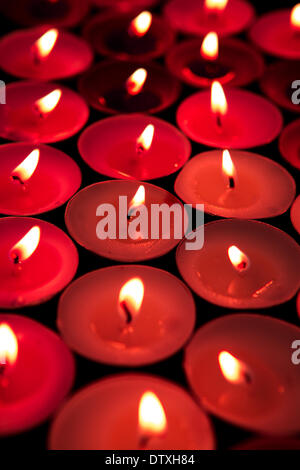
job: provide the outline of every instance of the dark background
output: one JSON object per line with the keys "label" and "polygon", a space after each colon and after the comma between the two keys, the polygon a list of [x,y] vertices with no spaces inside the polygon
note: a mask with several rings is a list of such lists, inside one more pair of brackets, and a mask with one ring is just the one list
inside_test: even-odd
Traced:
{"label": "dark background", "polygon": [[[19,435],[0,439],[0,450],[19,450],[36,451],[46,449],[49,421],[34,429]],[[127,371],[126,369],[95,363],[76,355],[76,366],[77,370],[73,392],[96,380],[109,374],[114,374]],[[154,374],[174,381],[188,388],[182,366],[183,352],[181,351],[172,357],[155,365],[136,369],[141,372]],[[218,449],[227,449],[253,436],[244,430],[230,425],[221,420],[213,417],[213,424],[216,431],[217,445]],[[91,170],[80,158],[77,148],[78,135],[72,138],[53,145],[70,155],[78,164],[82,171],[83,177],[82,188],[95,182],[109,179]],[[56,313],[59,294],[51,300],[44,304],[19,310],[16,313],[28,316],[56,330]],[[97,256],[78,246],[80,261],[76,277],[96,269],[118,263]],[[209,303],[194,295],[197,308],[197,328],[210,320],[231,312],[227,310]],[[282,305],[270,309],[260,310],[260,313],[270,315],[290,322],[299,325],[296,309],[296,303],[295,298]],[[280,162],[296,179],[299,171],[290,166],[281,156],[278,149],[278,139],[271,144],[251,150]],[[175,249],[172,252],[158,259],[142,263],[164,269],[180,277],[175,262]],[[292,7],[297,1],[281,0],[273,3],[265,1],[254,0],[250,1],[256,8],[258,14],[277,8],[285,8]],[[282,216],[265,221],[287,232],[299,242],[299,238],[291,223],[289,211]],[[178,100],[172,107],[157,116],[175,124],[175,115],[179,102],[195,90],[185,85]],[[46,220],[65,230],[64,216],[65,206],[39,217]],[[0,32],[1,36],[20,27],[1,15],[0,22]],[[151,182],[172,192],[177,174]],[[104,117],[100,112],[92,110],[88,125]],[[192,156],[208,149],[202,145],[192,143]],[[291,113],[283,112],[285,125],[297,117]],[[0,79],[7,83],[17,80],[0,71]],[[77,90],[77,79],[63,81],[66,85]],[[260,94],[259,87],[256,83],[247,88]],[[205,223],[218,218],[205,215]],[[73,30],[80,35],[82,24]],[[273,59],[266,57],[266,62],[270,63]],[[246,35],[242,34],[240,38],[247,40]],[[0,144],[8,142],[0,138]],[[100,61],[102,57],[96,57],[96,61]],[[5,1],[0,0],[0,7]],[[159,13],[159,6],[155,9]],[[158,61],[163,63],[163,58]]]}

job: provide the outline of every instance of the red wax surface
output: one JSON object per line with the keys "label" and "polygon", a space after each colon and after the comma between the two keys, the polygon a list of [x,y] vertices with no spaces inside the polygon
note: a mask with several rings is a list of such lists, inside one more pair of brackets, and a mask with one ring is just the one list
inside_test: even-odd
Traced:
{"label": "red wax surface", "polygon": [[279,140],[279,149],[284,159],[296,168],[300,169],[300,119],[297,119],[284,128]]}
{"label": "red wax surface", "polygon": [[[175,127],[160,119],[140,114],[131,114],[107,118],[96,123],[87,128],[81,135],[78,142],[79,152],[86,163],[97,172],[113,178],[146,180],[158,178],[169,175],[181,168],[191,154],[191,146],[187,138]],[[142,155],[138,155],[136,151],[137,139],[149,124],[154,125],[155,129],[151,148]]]}
{"label": "red wax surface", "polygon": [[[15,143],[0,146],[0,213],[8,215],[31,215],[38,214],[52,210],[65,203],[78,189],[81,183],[81,173],[79,168],[75,162],[66,154],[54,148],[48,146],[42,145],[35,146],[29,143]],[[39,163],[32,177],[23,185],[18,181],[11,181],[11,172],[35,149],[40,149]]]}
{"label": "red wax surface", "polygon": [[6,323],[17,337],[18,345],[18,354],[16,362],[10,371],[8,368],[5,377],[5,385],[0,384],[0,435],[7,435],[24,431],[37,425],[48,418],[57,408],[68,393],[72,386],[75,372],[75,366],[73,357],[68,349],[59,336],[39,323],[21,315],[0,313],[0,324]]}
{"label": "red wax surface", "polygon": [[250,30],[249,35],[253,42],[266,53],[272,55],[289,59],[300,59],[300,35],[291,24],[290,19],[291,13],[291,9],[282,9],[280,10],[270,12],[258,18]]}
{"label": "red wax surface", "polygon": [[0,67],[8,73],[17,77],[44,80],[49,80],[60,79],[76,75],[88,68],[91,63],[93,58],[93,54],[90,47],[83,39],[65,31],[59,31],[58,39],[48,57],[43,60],[38,64],[35,63],[32,49],[33,45],[49,28],[42,27],[30,29],[13,32],[2,38],[0,42]]}
{"label": "red wax surface", "polygon": [[151,7],[156,4],[159,0],[92,0],[92,3],[100,7],[103,7],[112,9],[116,9],[122,11],[139,10],[143,8],[147,8]]}
{"label": "red wax surface", "polygon": [[[87,120],[89,115],[89,109],[83,98],[75,92],[59,84],[29,81],[21,81],[9,84],[6,88],[6,105],[0,106],[0,136],[7,139],[15,141],[28,141],[36,143],[48,143],[55,142],[66,139],[74,135],[83,127]],[[34,108],[35,102],[57,89],[61,89],[62,93],[61,99],[55,109],[43,117],[40,117]]]}
{"label": "red wax surface", "polygon": [[165,15],[173,28],[181,32],[200,36],[204,36],[209,32],[214,31],[219,35],[228,35],[235,34],[249,27],[254,17],[255,12],[251,4],[243,0],[229,0],[229,1],[224,11],[219,13],[209,12],[205,7],[204,0],[170,0],[167,4],[164,10]]}
{"label": "red wax surface", "polygon": [[271,103],[257,94],[245,90],[230,88],[224,89],[228,104],[228,111],[226,115],[222,117],[222,128],[218,128],[216,117],[211,110],[211,90],[201,91],[190,96],[181,103],[177,111],[177,122],[182,131],[193,140],[211,147],[230,148],[250,148],[266,144],[272,142],[278,135],[282,127],[283,121],[280,111]]}
{"label": "red wax surface", "polygon": [[291,206],[291,211],[290,216],[291,214],[291,220],[294,227],[296,231],[300,234],[300,196],[298,196],[294,202],[292,208]]}
{"label": "red wax surface", "polygon": [[[61,290],[71,281],[76,272],[78,264],[78,256],[76,248],[70,239],[62,230],[47,222],[38,219],[19,217],[0,218],[0,308],[15,309],[44,302]],[[40,243],[29,259],[22,261],[20,269],[14,265],[9,256],[10,249],[26,235],[33,226],[39,226],[41,233]]]}

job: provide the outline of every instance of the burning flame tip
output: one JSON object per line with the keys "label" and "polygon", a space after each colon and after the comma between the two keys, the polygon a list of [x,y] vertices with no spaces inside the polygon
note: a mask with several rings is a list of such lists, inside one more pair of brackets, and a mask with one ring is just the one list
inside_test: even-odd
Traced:
{"label": "burning flame tip", "polygon": [[39,226],[34,226],[26,233],[24,237],[15,244],[10,251],[10,256],[13,260],[17,259],[19,263],[20,262],[24,261],[30,257],[34,253],[37,248],[39,244],[40,240],[41,231]]}
{"label": "burning flame tip", "polygon": [[224,116],[227,112],[228,107],[226,98],[222,85],[217,81],[213,81],[211,88],[211,108],[214,113],[218,113]]}
{"label": "burning flame tip", "polygon": [[150,123],[144,130],[137,140],[137,149],[139,150],[146,151],[150,149],[152,144],[153,139],[155,130],[154,126]]}
{"label": "burning flame tip", "polygon": [[212,11],[214,10],[219,12],[223,11],[226,7],[228,3],[229,0],[205,0],[205,8],[210,11]]}
{"label": "burning flame tip", "polygon": [[0,326],[0,366],[8,364],[13,365],[16,361],[18,353],[18,342],[16,336],[13,331],[8,324],[2,323]]}
{"label": "burning flame tip", "polygon": [[165,412],[163,406],[158,398],[154,393],[150,391],[146,391],[142,396],[139,405],[139,423],[140,431],[145,434],[154,435],[162,434],[166,431],[167,425],[167,421]]}
{"label": "burning flame tip", "polygon": [[217,33],[213,32],[209,32],[205,37],[202,43],[201,48],[201,55],[206,59],[211,60],[215,60],[218,58],[219,50],[219,42]]}
{"label": "burning flame tip", "polygon": [[41,60],[47,58],[53,49],[57,40],[59,34],[57,29],[53,28],[52,28],[42,35],[34,44],[34,49],[38,59]]}
{"label": "burning flame tip", "polygon": [[149,30],[151,26],[152,22],[152,14],[148,11],[143,11],[135,18],[132,21],[129,28],[129,33],[135,36],[140,37],[144,36]]}
{"label": "burning flame tip", "polygon": [[37,167],[39,161],[40,155],[40,151],[39,149],[35,149],[15,168],[12,172],[12,176],[15,177],[19,178],[20,181],[24,183],[25,182],[31,178]]}
{"label": "burning flame tip", "polygon": [[291,12],[291,16],[290,18],[292,26],[293,26],[298,29],[300,29],[300,2],[293,7],[293,8]]}
{"label": "burning flame tip", "polygon": [[42,115],[50,112],[54,110],[58,104],[60,100],[62,95],[62,91],[60,89],[56,89],[51,92],[38,100],[37,100],[35,104],[38,110]]}
{"label": "burning flame tip", "polygon": [[139,68],[128,78],[126,82],[126,86],[127,92],[131,95],[136,95],[140,92],[144,85],[147,78],[147,71],[143,68]]}
{"label": "burning flame tip", "polygon": [[249,266],[250,265],[250,261],[247,255],[236,246],[234,245],[233,245],[228,248],[228,256],[231,263],[236,270],[242,272],[240,271],[245,271]]}

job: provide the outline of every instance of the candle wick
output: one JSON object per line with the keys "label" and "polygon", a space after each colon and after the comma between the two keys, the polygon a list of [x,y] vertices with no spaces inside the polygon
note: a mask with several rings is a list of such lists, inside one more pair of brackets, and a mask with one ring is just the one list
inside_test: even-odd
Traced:
{"label": "candle wick", "polygon": [[126,318],[126,324],[128,325],[132,322],[133,318],[133,316],[130,311],[130,310],[127,305],[125,301],[122,301],[121,303],[121,307],[123,308]]}
{"label": "candle wick", "polygon": [[216,120],[217,126],[221,131],[222,127],[222,123],[221,114],[218,112],[216,115]]}
{"label": "candle wick", "polygon": [[231,177],[233,176],[229,177],[229,189],[234,189],[235,187],[235,181],[233,177]]}
{"label": "candle wick", "polygon": [[147,448],[150,441],[151,437],[152,436],[148,435],[145,434],[140,437],[139,443],[139,447],[141,450],[145,450]]}
{"label": "candle wick", "polygon": [[252,378],[249,372],[245,371],[244,370],[243,376],[244,374],[244,379],[246,383],[246,384],[250,385],[252,382]]}
{"label": "candle wick", "polygon": [[15,181],[19,183],[24,191],[27,189],[25,182],[17,175],[11,175],[11,179],[14,183]]}

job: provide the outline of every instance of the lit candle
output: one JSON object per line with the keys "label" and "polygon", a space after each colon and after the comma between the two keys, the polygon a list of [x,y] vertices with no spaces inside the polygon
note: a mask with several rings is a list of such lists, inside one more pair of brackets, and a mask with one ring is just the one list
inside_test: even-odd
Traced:
{"label": "lit candle", "polygon": [[42,145],[36,147],[32,144],[20,143],[2,145],[0,149],[0,213],[8,215],[32,215],[46,212],[54,209],[65,203],[78,189],[81,183],[81,173],[76,163],[68,156],[64,153],[54,148]]}
{"label": "lit candle", "polygon": [[73,91],[63,86],[41,82],[21,81],[10,84],[6,87],[6,98],[7,104],[0,106],[0,136],[9,140],[22,141],[28,141],[44,143],[54,142],[65,139],[75,134],[83,127],[87,120],[89,115],[89,109],[83,98]]}
{"label": "lit candle", "polygon": [[[110,117],[93,124],[86,129],[81,135],[78,142],[79,151],[84,161],[92,168],[99,173],[113,178],[146,180],[158,178],[172,174],[182,167],[191,154],[191,146],[187,138],[174,126],[161,119],[140,114],[126,114],[120,116]],[[99,155],[99,146],[101,146],[101,152]]]}
{"label": "lit candle", "polygon": [[42,80],[50,80],[66,78],[77,75],[87,69],[90,65],[93,59],[93,55],[89,46],[84,40],[68,32],[63,31],[59,31],[55,28],[49,29],[43,27],[23,30],[11,33],[3,37],[0,42],[0,62],[1,68],[10,74],[18,77]]}
{"label": "lit candle", "polygon": [[177,122],[179,126],[192,140],[212,147],[231,148],[247,148],[259,146],[270,142],[276,138],[282,127],[283,122],[281,113],[275,106],[261,96],[245,90],[230,88],[224,91],[222,85],[217,81],[213,81],[211,91],[207,90],[195,93],[184,100],[180,105],[177,111]]}
{"label": "lit candle", "polygon": [[126,374],[107,378],[85,388],[72,397],[61,410],[52,424],[48,441],[50,449],[78,450],[113,449],[119,450],[184,449],[214,449],[215,443],[211,422],[202,410],[186,392],[176,385],[165,380],[153,376],[138,374]]}
{"label": "lit candle", "polygon": [[297,119],[286,126],[280,136],[279,141],[279,149],[284,159],[295,168],[300,169],[300,141],[299,137],[300,133],[300,119]]}
{"label": "lit candle", "polygon": [[43,325],[23,316],[1,313],[0,318],[0,391],[1,407],[0,436],[22,432],[36,426],[47,419],[58,407],[68,393],[73,383],[75,369],[73,357],[65,345],[57,335]]}
{"label": "lit candle", "polygon": [[[168,252],[178,244],[184,233],[186,215],[183,205],[175,196],[161,188],[150,184],[127,180],[116,180],[97,183],[85,188],[77,193],[68,204],[65,215],[65,223],[70,234],[81,246],[101,256],[123,262],[134,262],[155,258]],[[170,221],[165,219],[166,225],[162,226],[156,215],[162,205],[168,212],[175,205],[175,216],[170,215]]]}
{"label": "lit candle", "polygon": [[210,322],[199,329],[186,349],[184,366],[189,383],[193,391],[208,411],[227,421],[239,426],[261,433],[272,435],[284,435],[299,432],[300,403],[299,399],[300,379],[297,367],[292,362],[292,343],[299,338],[300,328],[283,321],[262,315],[246,314],[227,315]]}
{"label": "lit candle", "polygon": [[0,277],[1,281],[0,292],[0,308],[12,309],[41,303],[52,297],[66,286],[75,275],[78,264],[78,254],[74,245],[64,232],[53,225],[38,219],[19,217],[0,218]]}
{"label": "lit candle", "polygon": [[296,231],[300,234],[300,196],[298,196],[294,202],[291,209],[291,220],[294,227]]}
{"label": "lit candle", "polygon": [[152,63],[139,67],[136,63],[128,62],[104,61],[94,66],[79,79],[79,90],[93,108],[109,114],[140,112],[155,113],[161,111],[171,105],[178,97],[180,90],[180,83],[168,72],[162,66]]}
{"label": "lit candle", "polygon": [[240,151],[215,150],[199,154],[188,161],[177,177],[175,184],[175,192],[185,203],[193,205],[204,204],[204,211],[222,217],[253,218],[259,218],[274,217],[287,211],[294,199],[296,192],[296,185],[292,176],[280,165],[272,160],[253,153]]}
{"label": "lit candle", "polygon": [[221,220],[204,225],[205,243],[201,250],[186,250],[185,239],[178,247],[176,257],[177,265],[182,276],[187,283],[199,296],[212,303],[229,308],[243,309],[248,308],[264,308],[280,304],[289,300],[296,294],[300,286],[299,272],[300,252],[300,247],[290,236],[280,230],[262,222],[234,219],[236,220]]}
{"label": "lit candle", "polygon": [[195,321],[195,307],[191,293],[182,282],[172,275],[164,271],[150,267],[122,265],[101,269],[85,275],[71,284],[62,296],[59,303],[57,324],[63,338],[71,349],[88,358],[103,363],[126,366],[139,366],[156,362],[172,355],[184,345],[191,335]]}

